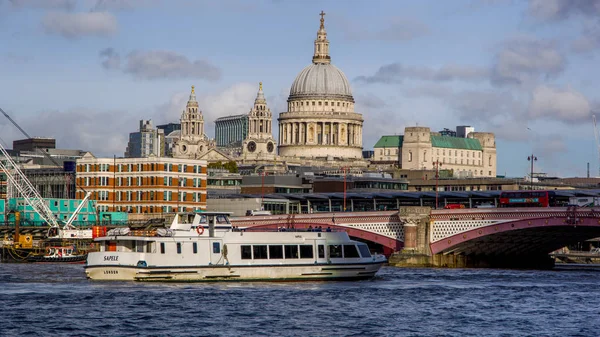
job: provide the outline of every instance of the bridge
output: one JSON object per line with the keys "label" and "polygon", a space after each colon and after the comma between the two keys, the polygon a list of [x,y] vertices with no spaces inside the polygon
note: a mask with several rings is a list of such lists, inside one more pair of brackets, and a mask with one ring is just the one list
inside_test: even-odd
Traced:
{"label": "bridge", "polygon": [[398,211],[327,213],[242,217],[233,219],[234,225],[244,227],[293,227],[299,231],[315,225],[347,231],[351,237],[367,242],[387,255],[391,255],[390,262],[398,265],[409,266],[472,267],[503,267],[548,268],[553,266],[554,260],[548,254],[565,246],[600,237],[600,209],[586,208],[510,208],[438,210],[432,210],[426,207],[403,207]]}

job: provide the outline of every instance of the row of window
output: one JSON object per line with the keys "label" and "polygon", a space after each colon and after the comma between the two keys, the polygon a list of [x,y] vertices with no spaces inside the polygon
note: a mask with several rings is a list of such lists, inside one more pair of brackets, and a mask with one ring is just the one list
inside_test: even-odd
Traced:
{"label": "row of window", "polygon": [[[349,107],[350,103],[343,102],[331,102],[331,104],[328,103],[330,102],[324,101],[326,102],[318,101],[307,101],[306,106],[312,105],[313,106],[317,106],[315,105],[322,106],[336,106],[336,103],[337,103],[337,107]],[[304,101],[299,102],[291,103],[291,106],[295,106],[297,107],[302,106],[306,105]]]}
{"label": "row of window", "polygon": [[[245,260],[274,259],[314,259],[314,245],[300,244],[302,245],[240,245],[241,259]],[[329,253],[329,258],[354,258],[367,257],[371,257],[368,247],[363,244],[357,246],[352,244],[350,245],[328,245]],[[145,242],[141,241],[131,243],[135,245],[132,249],[138,252],[144,252]],[[317,245],[317,256],[321,259],[325,259],[325,245]],[[218,254],[221,252],[221,247],[219,242],[212,242],[212,254]],[[181,242],[176,242],[176,248],[177,254],[182,254],[183,247]],[[160,242],[160,254],[166,254],[166,242]],[[198,254],[198,247],[197,242],[192,242],[192,254]]]}
{"label": "row of window", "polygon": [[[116,186],[130,186],[159,185],[159,183],[163,186],[175,186],[173,183],[173,177],[157,177],[154,176],[150,177],[120,177],[116,178]],[[100,176],[98,177],[88,177],[80,178],[80,182],[85,186],[110,186],[109,176]],[[179,177],[177,185],[181,187],[193,187],[197,188],[202,187],[202,182],[206,179],[200,178],[191,178]],[[191,186],[188,186],[189,182],[191,182]]]}
{"label": "row of window", "polygon": [[[241,245],[241,259],[247,260],[254,259],[310,259],[314,258],[314,249],[313,245]],[[361,254],[364,257],[370,257],[370,253],[366,245],[359,245],[360,254],[355,245],[328,245],[329,253],[329,258],[359,258]],[[325,245],[317,245],[317,256],[321,259],[325,258]]]}
{"label": "row of window", "polygon": [[[154,171],[163,170],[166,172],[173,172],[173,164],[161,164],[155,163],[145,164],[140,163],[136,164],[118,164],[116,165],[118,172],[134,172],[134,167],[136,172],[149,171]],[[79,165],[79,172],[110,172],[110,167],[113,165],[106,163],[101,164],[87,164]],[[183,165],[179,164],[181,165],[177,165],[177,172],[188,172],[188,165],[184,164]],[[193,173],[202,173],[202,165],[193,165]]]}

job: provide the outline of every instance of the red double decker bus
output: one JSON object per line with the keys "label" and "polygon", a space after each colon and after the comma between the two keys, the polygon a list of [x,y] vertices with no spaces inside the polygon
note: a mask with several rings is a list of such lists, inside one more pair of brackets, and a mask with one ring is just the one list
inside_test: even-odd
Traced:
{"label": "red double decker bus", "polygon": [[500,207],[550,207],[555,206],[556,202],[555,193],[552,191],[509,191],[505,192],[501,192],[499,202]]}

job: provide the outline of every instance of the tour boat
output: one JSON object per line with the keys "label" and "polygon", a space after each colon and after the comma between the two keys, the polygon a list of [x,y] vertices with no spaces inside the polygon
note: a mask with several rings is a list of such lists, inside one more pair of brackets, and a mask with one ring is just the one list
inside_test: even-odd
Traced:
{"label": "tour boat", "polygon": [[216,281],[284,281],[307,280],[355,280],[372,278],[387,260],[383,255],[371,254],[367,244],[351,240],[346,232],[327,231],[323,232],[286,230],[257,231],[232,227],[229,218],[229,213],[217,212],[177,214],[170,227],[147,230],[131,230],[127,228],[116,228],[107,232],[106,236],[94,239],[99,245],[99,251],[89,252],[85,269],[88,278],[94,280],[159,281],[189,282]]}

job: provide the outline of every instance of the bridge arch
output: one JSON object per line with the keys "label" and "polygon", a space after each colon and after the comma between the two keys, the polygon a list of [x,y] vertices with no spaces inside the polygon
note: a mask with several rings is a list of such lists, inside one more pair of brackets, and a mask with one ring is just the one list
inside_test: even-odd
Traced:
{"label": "bridge arch", "polygon": [[595,216],[581,217],[574,216],[559,217],[542,217],[499,222],[455,234],[430,244],[432,254],[479,255],[502,256],[537,256],[546,255],[560,248],[568,245],[598,237],[600,237],[600,218]]}

